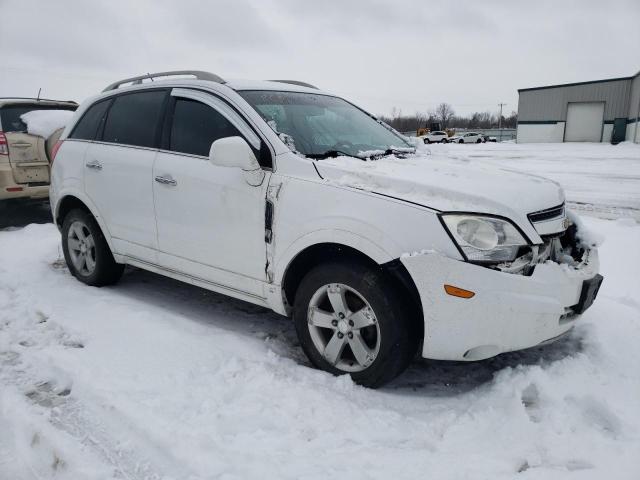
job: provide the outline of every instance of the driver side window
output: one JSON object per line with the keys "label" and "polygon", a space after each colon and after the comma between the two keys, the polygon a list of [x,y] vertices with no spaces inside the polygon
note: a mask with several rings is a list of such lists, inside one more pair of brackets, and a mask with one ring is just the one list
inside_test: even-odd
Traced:
{"label": "driver side window", "polygon": [[211,145],[215,140],[232,136],[242,136],[238,129],[222,115],[208,105],[194,100],[183,98],[176,98],[169,136],[169,150],[176,152],[204,156],[208,156]]}

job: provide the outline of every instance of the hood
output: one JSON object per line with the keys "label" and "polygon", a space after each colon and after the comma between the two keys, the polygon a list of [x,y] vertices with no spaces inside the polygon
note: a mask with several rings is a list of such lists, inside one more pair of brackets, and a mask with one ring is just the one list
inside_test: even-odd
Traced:
{"label": "hood", "polygon": [[375,160],[361,160],[350,157],[340,157],[318,161],[316,165],[319,172],[326,181],[386,195],[412,202],[441,211],[457,211],[486,213],[508,217],[514,220],[526,218],[527,214],[562,204],[564,200],[564,193],[559,184],[545,178],[521,172],[474,164],[470,161],[420,154],[400,158],[389,156]]}

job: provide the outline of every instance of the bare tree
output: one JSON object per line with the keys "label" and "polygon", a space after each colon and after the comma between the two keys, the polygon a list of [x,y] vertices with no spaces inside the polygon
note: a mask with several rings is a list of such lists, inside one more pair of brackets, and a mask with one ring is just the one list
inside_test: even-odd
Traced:
{"label": "bare tree", "polygon": [[[380,119],[399,131],[408,133],[424,127],[430,128],[435,123],[440,123],[440,128],[484,129],[497,128],[499,124],[499,119],[497,115],[489,111],[481,112],[474,112],[464,116],[455,116],[452,109],[448,110],[447,121],[445,126],[442,115],[439,108],[438,109],[426,112],[417,112],[413,115],[403,116],[401,110],[397,108],[392,109],[391,116],[381,116]],[[508,116],[503,116],[502,123],[503,128],[516,128],[517,122],[517,112],[513,112]]]}
{"label": "bare tree", "polygon": [[442,124],[442,128],[447,128],[449,122],[455,114],[455,113],[451,105],[447,103],[442,103],[437,106],[436,111],[436,117],[440,120]]}

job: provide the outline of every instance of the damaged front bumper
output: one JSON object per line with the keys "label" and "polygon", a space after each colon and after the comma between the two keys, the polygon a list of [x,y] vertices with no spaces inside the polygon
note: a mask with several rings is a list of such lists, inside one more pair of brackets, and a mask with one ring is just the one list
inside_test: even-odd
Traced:
{"label": "damaged front bumper", "polygon": [[[535,264],[531,258],[516,272],[498,268],[494,269],[450,258],[437,253],[427,253],[401,257],[401,261],[411,275],[420,295],[424,316],[424,340],[422,357],[443,360],[480,360],[505,352],[529,348],[561,336],[572,328],[579,315],[593,301],[602,278],[598,275],[599,265],[597,249],[584,249],[579,261],[561,263],[539,257],[538,251]],[[452,285],[476,293],[470,299],[447,295],[443,285]]]}

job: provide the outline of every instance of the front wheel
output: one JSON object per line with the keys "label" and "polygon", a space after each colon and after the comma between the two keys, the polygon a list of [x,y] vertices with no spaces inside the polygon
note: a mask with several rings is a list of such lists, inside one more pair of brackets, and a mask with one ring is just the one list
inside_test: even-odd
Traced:
{"label": "front wheel", "polygon": [[429,144],[432,142],[427,138],[425,138],[424,141],[425,144]]}
{"label": "front wheel", "polygon": [[464,142],[464,141],[462,138],[461,141],[460,139],[458,143],[463,144]]}
{"label": "front wheel", "polygon": [[400,293],[378,270],[356,263],[348,264],[332,263],[316,267],[304,277],[296,294],[294,305],[294,323],[303,349],[310,360],[316,367],[337,375],[349,373],[355,382],[368,387],[376,388],[388,382],[404,371],[417,351],[418,341],[410,309]]}
{"label": "front wheel", "polygon": [[120,279],[124,269],[124,265],[116,263],[104,236],[94,217],[88,211],[76,209],[68,213],[64,219],[62,229],[62,243],[64,256],[70,272],[79,280],[88,285],[95,286],[103,286],[115,283]]}

